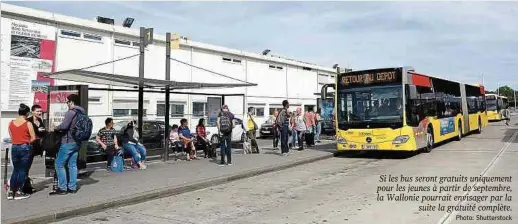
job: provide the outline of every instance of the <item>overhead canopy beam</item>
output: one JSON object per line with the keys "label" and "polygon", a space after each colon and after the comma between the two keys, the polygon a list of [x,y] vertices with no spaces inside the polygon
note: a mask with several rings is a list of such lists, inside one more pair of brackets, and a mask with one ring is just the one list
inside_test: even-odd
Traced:
{"label": "overhead canopy beam", "polygon": [[[54,79],[102,85],[109,85],[132,88],[138,88],[139,84],[139,78],[137,77],[98,72],[75,69],[70,70],[66,70],[52,73],[48,73],[43,76]],[[188,89],[220,88],[229,88],[242,87],[257,86],[257,84],[251,83],[212,83],[190,82],[183,82],[154,79],[144,78],[143,83],[144,88],[159,89],[165,89],[166,86],[169,86],[171,90]]]}

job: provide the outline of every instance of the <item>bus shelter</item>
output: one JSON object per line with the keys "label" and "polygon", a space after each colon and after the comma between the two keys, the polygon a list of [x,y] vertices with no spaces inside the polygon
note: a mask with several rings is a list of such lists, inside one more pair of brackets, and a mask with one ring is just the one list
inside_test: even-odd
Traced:
{"label": "bus shelter", "polygon": [[[89,90],[135,92],[139,92],[138,100],[140,106],[144,100],[144,96],[140,92],[155,93],[161,93],[165,94],[165,127],[163,136],[164,148],[165,149],[163,159],[167,162],[169,155],[169,141],[168,136],[170,116],[170,94],[189,94],[194,95],[217,96],[222,100],[218,100],[210,97],[206,100],[213,102],[206,102],[212,104],[213,109],[219,110],[223,104],[226,104],[226,99],[233,97],[242,97],[242,114],[246,114],[245,94],[223,94],[203,93],[188,91],[190,92],[183,92],[180,90],[190,90],[232,88],[240,87],[257,86],[257,84],[249,83],[215,83],[185,82],[171,81],[158,79],[142,78],[137,77],[91,71],[80,69],[73,69],[50,73],[43,76],[54,79],[74,82],[101,85],[108,85],[113,88],[106,88],[88,87],[87,85],[73,86],[59,86],[51,87],[48,95],[51,96],[53,90],[66,90],[75,89],[84,91],[79,91],[81,99],[85,99],[86,105],[88,101],[87,91],[83,89]],[[137,118],[139,122],[139,133],[142,137],[142,129],[143,113],[139,112]],[[215,114],[212,112],[209,116],[208,123],[215,122]],[[47,118],[48,123],[52,119]],[[85,152],[80,154],[86,156]],[[48,98],[49,102],[53,100]],[[219,105],[216,108],[215,103]]]}

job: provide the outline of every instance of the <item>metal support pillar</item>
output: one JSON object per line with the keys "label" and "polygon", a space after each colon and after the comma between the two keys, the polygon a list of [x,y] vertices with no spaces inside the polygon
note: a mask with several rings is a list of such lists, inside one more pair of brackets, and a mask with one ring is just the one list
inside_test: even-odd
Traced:
{"label": "metal support pillar", "polygon": [[[164,161],[168,161],[169,153],[169,134],[170,112],[170,87],[168,84],[165,89],[165,117],[164,144],[165,150]],[[165,77],[166,81],[170,81],[170,71],[171,43],[171,35],[170,33],[166,33],[166,58]]]}
{"label": "metal support pillar", "polygon": [[145,62],[144,58],[145,54],[146,35],[146,31],[145,27],[140,27],[140,46],[139,67],[139,82],[138,103],[138,132],[140,137],[142,138],[143,134],[143,116],[144,116],[143,112],[144,90],[143,92],[144,87],[143,85]]}

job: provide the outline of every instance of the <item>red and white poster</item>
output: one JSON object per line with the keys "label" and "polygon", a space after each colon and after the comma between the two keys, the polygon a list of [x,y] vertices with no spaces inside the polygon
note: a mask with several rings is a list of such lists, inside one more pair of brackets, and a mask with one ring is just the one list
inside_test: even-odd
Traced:
{"label": "red and white poster", "polygon": [[50,110],[49,117],[50,122],[49,127],[49,131],[53,131],[55,127],[62,123],[64,119],[66,112],[68,112],[68,107],[66,103],[67,101],[67,97],[72,94],[76,94],[80,95],[78,90],[55,90],[50,92],[50,105],[49,112]]}
{"label": "red and white poster", "polygon": [[47,94],[41,86],[54,86],[54,80],[42,77],[41,75],[50,72],[54,72],[55,66],[56,38],[56,28],[51,26],[5,18],[1,17],[1,22],[1,61],[1,111],[16,111],[21,103],[31,106],[38,103],[45,111],[47,107]]}

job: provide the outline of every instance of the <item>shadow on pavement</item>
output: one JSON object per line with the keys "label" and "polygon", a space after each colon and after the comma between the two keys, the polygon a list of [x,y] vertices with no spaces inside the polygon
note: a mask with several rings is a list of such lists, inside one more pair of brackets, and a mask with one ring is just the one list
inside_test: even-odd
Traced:
{"label": "shadow on pavement", "polygon": [[[511,141],[511,137],[514,136],[512,135],[518,132],[518,127],[513,127],[511,128],[507,128],[504,133],[502,138],[501,141],[506,143]],[[517,137],[510,143],[518,143],[518,137]]]}

